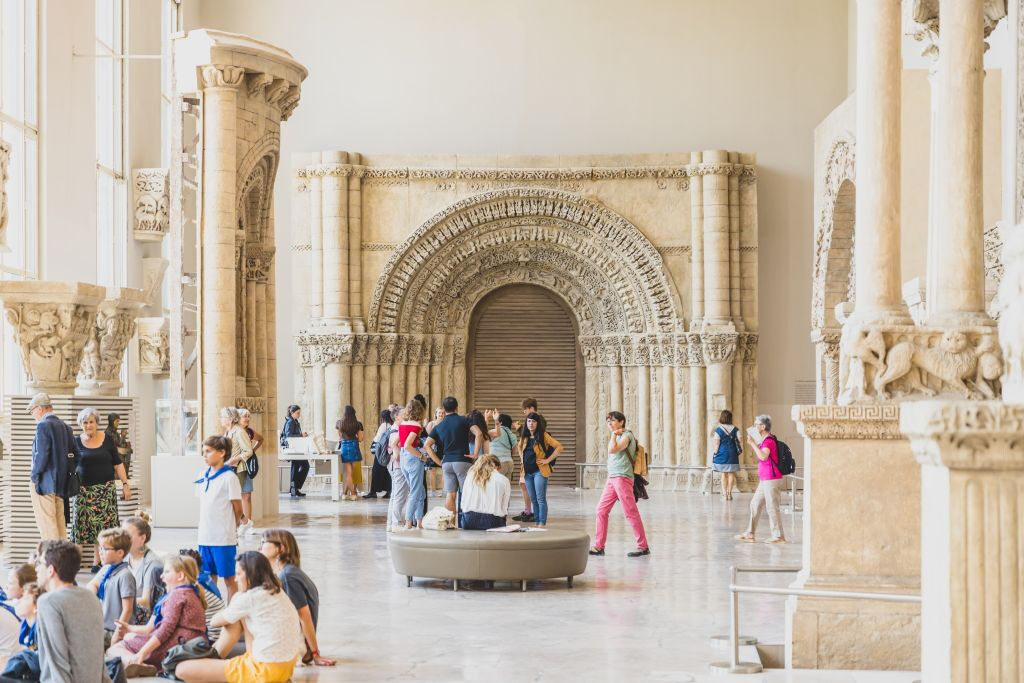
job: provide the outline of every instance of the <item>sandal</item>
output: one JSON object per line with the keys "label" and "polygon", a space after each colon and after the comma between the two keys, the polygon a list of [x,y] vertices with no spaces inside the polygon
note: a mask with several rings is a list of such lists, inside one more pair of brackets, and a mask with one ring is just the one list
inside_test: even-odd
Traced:
{"label": "sandal", "polygon": [[764,541],[764,543],[769,544],[783,544],[788,543],[784,537],[773,537]]}
{"label": "sandal", "polygon": [[753,543],[755,542],[755,538],[753,534],[744,533],[734,536],[735,540],[744,542]]}

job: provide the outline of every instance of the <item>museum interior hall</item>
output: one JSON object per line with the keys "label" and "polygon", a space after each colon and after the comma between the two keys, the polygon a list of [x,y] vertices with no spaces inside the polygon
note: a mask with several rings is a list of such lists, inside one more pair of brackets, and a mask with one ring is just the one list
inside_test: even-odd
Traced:
{"label": "museum interior hall", "polygon": [[510,681],[734,681],[832,683],[984,683],[1024,681],[1024,0],[0,0],[0,602],[0,681]]}

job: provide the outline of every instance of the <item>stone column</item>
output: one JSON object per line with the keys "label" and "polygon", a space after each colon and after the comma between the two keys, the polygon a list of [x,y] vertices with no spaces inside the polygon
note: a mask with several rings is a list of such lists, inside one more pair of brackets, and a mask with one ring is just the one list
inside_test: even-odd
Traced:
{"label": "stone column", "polygon": [[675,420],[674,416],[675,394],[674,379],[671,365],[665,364],[660,369],[661,378],[662,400],[660,419],[662,426],[662,438],[660,459],[661,464],[670,465],[675,463],[676,455],[675,432],[674,428]]}
{"label": "stone column", "polygon": [[[362,199],[362,178],[364,170],[361,166],[354,166],[353,171],[348,180],[348,219],[349,277],[349,316],[361,332],[363,326],[362,319],[362,270],[361,266],[362,244],[362,225],[361,221]],[[360,155],[353,152],[350,156],[351,163],[355,165],[361,163]]]}
{"label": "stone column", "polygon": [[[936,215],[934,222],[934,246],[928,281],[931,288],[927,294],[928,320],[930,325],[992,324],[985,310],[982,168],[983,61],[986,0],[959,0],[955,2],[941,2],[939,9],[939,35],[938,108],[936,126],[937,156],[935,165]],[[858,166],[861,162],[861,150],[858,148]],[[858,205],[858,232],[861,223]],[[862,191],[858,182],[858,200]],[[861,291],[858,283],[858,304]]]}
{"label": "stone column", "polygon": [[216,432],[220,408],[235,404],[236,352],[236,274],[234,269],[236,220],[236,143],[237,89],[244,76],[244,69],[236,66],[206,65],[201,68],[203,84],[203,132],[204,154],[202,192],[203,223],[200,230],[201,249],[200,354],[200,434]]}
{"label": "stone column", "polygon": [[837,404],[840,390],[839,361],[840,336],[841,332],[837,329],[820,329],[812,331],[811,340],[815,345],[817,383],[817,404]]}
{"label": "stone column", "polygon": [[324,171],[323,167],[316,167],[311,169],[309,176],[309,229],[310,251],[308,276],[310,283],[310,319],[316,323],[323,317],[324,278],[323,255],[323,183]]}
{"label": "stone column", "polygon": [[[690,178],[691,222],[691,329],[698,329],[704,316],[704,301],[703,220],[703,179],[699,173],[694,173]],[[691,152],[691,164],[695,166],[701,164],[701,152]]]}
{"label": "stone column", "polygon": [[[792,417],[804,439],[804,495],[802,569],[792,587],[859,592],[915,593],[919,589],[921,561],[919,526],[921,518],[920,483],[910,445],[899,433],[900,406],[875,404],[847,406],[819,405],[793,406]],[[918,604],[890,603],[799,597],[787,602],[787,667],[829,669],[877,669],[920,670],[920,622]]]}
{"label": "stone column", "polygon": [[995,402],[922,401],[904,404],[899,424],[920,464],[923,511],[921,522],[921,565],[922,622],[921,673],[924,681],[970,683],[1019,680],[1024,676],[1024,592],[1021,588],[1024,536],[1024,405]]}
{"label": "stone column", "polygon": [[612,365],[608,368],[609,372],[609,389],[610,393],[608,405],[608,410],[614,410],[621,411],[623,407],[622,378],[622,369],[617,365]]}
{"label": "stone column", "polygon": [[[741,310],[740,238],[740,181],[739,172],[733,172],[728,179],[729,237],[729,271],[730,313],[737,330],[742,332],[744,328],[744,322]],[[730,152],[728,156],[730,164],[740,164],[740,153]]]}
{"label": "stone column", "polygon": [[901,21],[899,0],[857,0],[857,70],[856,85],[857,187],[856,198],[857,238],[855,242],[856,276],[856,313],[860,322],[885,322],[900,317],[901,306],[900,215],[900,110],[902,62],[901,55]]}
{"label": "stone column", "polygon": [[703,179],[703,244],[705,325],[724,325],[731,322],[730,263],[729,176],[725,173],[729,155],[724,150],[703,151],[704,172]]}
{"label": "stone column", "polygon": [[255,270],[249,268],[248,261],[249,253],[247,248],[247,262],[245,276],[244,290],[246,299],[245,314],[245,325],[244,329],[246,337],[245,362],[246,396],[253,397],[260,395],[259,370],[257,358],[257,305],[256,280],[257,274]]}
{"label": "stone column", "polygon": [[117,396],[123,385],[120,378],[125,352],[136,329],[136,319],[139,313],[149,302],[143,290],[120,288],[107,288],[107,298],[99,305],[97,316],[84,350],[81,369],[79,373],[80,394],[98,396]]}
{"label": "stone column", "polygon": [[651,442],[650,423],[651,418],[650,407],[650,374],[651,368],[647,365],[642,365],[637,368],[637,392],[638,404],[636,420],[638,426],[637,439],[648,449],[652,448]]}
{"label": "stone column", "polygon": [[352,167],[345,165],[348,161],[348,152],[324,152],[321,160],[327,165],[322,184],[323,258],[323,279],[324,325],[339,325],[349,320],[349,250],[348,217],[348,178]]}
{"label": "stone column", "polygon": [[328,425],[327,410],[327,394],[325,384],[326,367],[322,365],[314,365],[312,368],[312,387],[314,417],[311,421],[314,426],[310,433],[321,431],[327,436],[329,436],[328,426],[333,428],[333,421]]}
{"label": "stone column", "polygon": [[20,350],[28,388],[32,391],[43,391],[56,395],[73,393],[82,362],[83,351],[93,331],[98,306],[106,294],[104,287],[81,283],[38,281],[0,281],[0,299],[3,303],[5,316],[13,331],[14,340]]}
{"label": "stone column", "polygon": [[704,365],[704,355],[699,334],[692,333],[687,335],[687,364],[690,370],[689,397],[690,438],[689,459],[687,464],[697,466],[704,466],[706,462],[706,451],[707,437],[710,432],[707,428],[706,394],[706,369]]}

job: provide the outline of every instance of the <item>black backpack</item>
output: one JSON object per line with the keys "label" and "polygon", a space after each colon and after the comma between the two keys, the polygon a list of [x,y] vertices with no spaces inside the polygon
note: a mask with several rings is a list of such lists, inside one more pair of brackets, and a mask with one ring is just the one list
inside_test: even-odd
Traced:
{"label": "black backpack", "polygon": [[376,462],[380,465],[386,467],[389,459],[388,444],[390,437],[396,430],[392,426],[388,426],[379,439],[371,443],[370,450]]}
{"label": "black backpack", "polygon": [[777,447],[777,461],[776,468],[782,476],[794,474],[796,468],[796,463],[789,446],[785,443],[779,440],[773,435],[775,439]]}

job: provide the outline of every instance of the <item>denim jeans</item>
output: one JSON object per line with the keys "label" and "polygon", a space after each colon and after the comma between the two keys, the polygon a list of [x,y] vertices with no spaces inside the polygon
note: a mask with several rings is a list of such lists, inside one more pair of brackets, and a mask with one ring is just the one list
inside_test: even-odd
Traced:
{"label": "denim jeans", "polygon": [[388,470],[391,475],[392,483],[392,490],[388,508],[388,524],[393,527],[400,526],[404,526],[406,509],[409,493],[407,482],[406,478],[400,466],[393,466],[391,461],[389,460]]}
{"label": "denim jeans", "polygon": [[546,498],[546,493],[548,480],[539,472],[525,474],[525,482],[533,506],[536,522],[539,524],[546,524],[547,520],[548,505]]}
{"label": "denim jeans", "polygon": [[424,479],[425,465],[423,461],[408,452],[403,448],[401,458],[401,468],[408,484],[409,496],[406,511],[406,519],[417,524],[422,519],[426,494]]}

